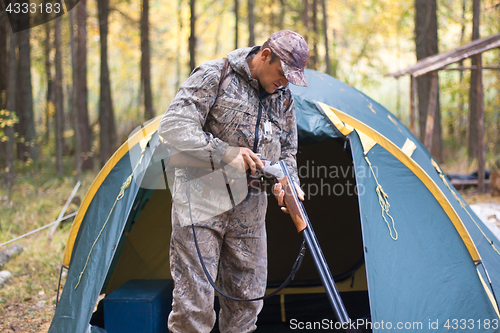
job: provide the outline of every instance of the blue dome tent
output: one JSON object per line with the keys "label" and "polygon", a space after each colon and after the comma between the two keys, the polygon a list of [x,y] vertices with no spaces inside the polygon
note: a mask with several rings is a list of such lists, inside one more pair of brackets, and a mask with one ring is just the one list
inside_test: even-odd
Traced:
{"label": "blue dome tent", "polygon": [[[406,331],[429,331],[439,324],[439,332],[459,332],[462,319],[479,332],[498,332],[499,314],[493,291],[500,291],[500,244],[452,186],[430,154],[412,133],[389,111],[359,91],[323,73],[306,70],[309,88],[292,86],[296,107],[299,138],[298,166],[302,185],[306,193],[305,206],[351,318],[370,318],[374,332],[390,331],[402,323]],[[109,294],[131,279],[169,279],[168,246],[169,242],[171,197],[168,189],[146,189],[139,186],[145,170],[154,163],[154,150],[159,144],[157,119],[147,124],[116,151],[97,176],[84,199],[73,224],[63,260],[68,274],[49,332],[86,332],[99,294]],[[293,324],[324,318],[334,318],[312,262],[307,256],[293,283],[278,296],[266,302],[258,323],[258,331],[293,331]],[[269,265],[268,290],[274,288],[288,275],[301,241],[289,217],[281,212],[274,202],[270,200],[267,218]],[[131,155],[141,156],[139,164],[131,164]]]}

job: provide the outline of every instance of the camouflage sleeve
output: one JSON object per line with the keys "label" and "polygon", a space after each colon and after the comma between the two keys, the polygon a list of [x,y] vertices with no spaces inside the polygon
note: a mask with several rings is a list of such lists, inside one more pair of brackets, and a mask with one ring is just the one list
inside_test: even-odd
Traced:
{"label": "camouflage sleeve", "polygon": [[228,144],[215,137],[210,133],[202,130],[210,110],[217,97],[217,92],[221,73],[222,61],[212,61],[201,65],[194,70],[186,81],[181,86],[174,99],[161,119],[158,130],[160,135],[166,143],[174,147],[180,151],[186,152],[204,161],[209,161],[211,157],[215,165],[219,165],[223,154],[226,149]]}
{"label": "camouflage sleeve", "polygon": [[291,102],[285,108],[283,111],[283,121],[284,129],[282,132],[280,139],[281,147],[281,151],[280,160],[284,160],[288,167],[291,176],[296,183],[300,185],[300,180],[298,176],[297,167],[296,156],[298,144],[298,140],[296,120],[295,109],[295,104],[293,98],[290,92],[288,97]]}

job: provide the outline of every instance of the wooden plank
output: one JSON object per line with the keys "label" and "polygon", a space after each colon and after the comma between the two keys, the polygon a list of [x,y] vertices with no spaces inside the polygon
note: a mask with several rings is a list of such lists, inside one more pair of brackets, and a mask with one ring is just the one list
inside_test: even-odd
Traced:
{"label": "wooden plank", "polygon": [[[471,66],[467,67],[463,66],[459,66],[455,67],[446,67],[439,69],[442,70],[473,70],[477,69],[477,66]],[[483,71],[485,69],[497,70],[500,69],[500,66],[488,66],[486,67],[482,67]]]}
{"label": "wooden plank", "polygon": [[438,93],[438,77],[437,72],[433,72],[431,80],[431,87],[428,106],[427,112],[426,125],[425,135],[424,140],[424,144],[428,151],[431,152],[432,145],[432,141],[434,126],[434,118],[436,109]]}
{"label": "wooden plank", "polygon": [[[478,186],[478,180],[464,180],[452,179],[450,182],[455,188],[458,191],[463,191],[467,189],[473,188],[477,188]],[[484,183],[485,189],[487,191],[489,191],[491,187],[491,182],[489,179],[485,179],[483,183]]]}
{"label": "wooden plank", "polygon": [[396,78],[406,74],[412,74],[416,77],[423,75],[435,70],[439,69],[448,65],[473,56],[492,49],[500,47],[500,33],[495,34],[481,39],[475,40],[470,43],[461,46],[453,50],[427,57],[418,61],[417,63],[400,71],[389,74]]}

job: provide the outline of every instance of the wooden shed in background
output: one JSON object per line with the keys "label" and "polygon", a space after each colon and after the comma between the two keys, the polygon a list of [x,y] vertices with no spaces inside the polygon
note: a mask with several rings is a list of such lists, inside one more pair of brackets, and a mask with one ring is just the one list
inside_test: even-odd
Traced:
{"label": "wooden shed in background", "polygon": [[[438,71],[443,70],[473,70],[479,72],[477,83],[477,89],[478,103],[477,108],[478,130],[478,137],[483,139],[478,141],[478,153],[476,157],[478,164],[478,188],[480,193],[484,193],[485,158],[484,135],[484,110],[482,76],[482,70],[489,69],[499,70],[500,66],[482,66],[481,53],[500,47],[500,33],[498,33],[472,42],[447,52],[427,57],[416,62],[415,64],[397,72],[388,74],[396,78],[405,75],[410,75],[410,130],[416,135],[415,113],[416,107],[416,78],[423,75],[429,74],[432,76],[431,85],[431,91],[428,105],[425,135],[419,139],[425,144],[429,152],[431,150],[434,119],[438,93]],[[450,67],[449,65],[460,62],[465,59],[473,57],[477,57],[477,66],[463,67],[465,66],[456,66]]]}

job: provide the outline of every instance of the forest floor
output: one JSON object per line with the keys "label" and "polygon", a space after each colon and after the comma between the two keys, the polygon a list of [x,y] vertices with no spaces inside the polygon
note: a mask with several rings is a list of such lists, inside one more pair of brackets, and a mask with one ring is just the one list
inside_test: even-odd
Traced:
{"label": "forest floor", "polygon": [[[23,251],[0,267],[0,271],[7,270],[12,274],[12,278],[0,287],[0,332],[47,332],[54,313],[62,257],[71,226],[71,218],[58,228],[50,241],[48,240],[49,228],[14,242],[23,246]],[[20,176],[13,188],[9,192],[0,187],[0,243],[4,242],[56,220],[60,210],[69,196],[76,182],[71,177],[65,178],[44,178],[32,170],[26,175]],[[461,193],[469,204],[486,203],[495,203],[500,205],[500,197],[493,197],[488,194],[479,195],[473,191]],[[94,173],[87,173],[82,180],[82,184],[75,200],[69,207],[65,216],[77,210],[79,199],[83,198],[93,179]],[[1,246],[0,251],[8,247]],[[26,221],[38,221],[31,223],[26,223]]]}
{"label": "forest floor", "polygon": [[[54,313],[58,283],[62,258],[73,218],[62,221],[49,241],[50,227],[6,245],[0,246],[0,254],[14,244],[23,246],[22,252],[5,263],[0,258],[0,271],[9,271],[13,276],[0,287],[0,332],[47,332]],[[0,190],[0,244],[48,224],[56,220],[77,182],[71,177],[58,177],[46,170],[55,169],[33,165],[28,167],[23,167],[12,187],[8,189],[1,185]],[[88,189],[96,173],[88,172],[82,176],[82,184],[73,200],[64,215],[69,215],[77,210],[81,199]]]}

